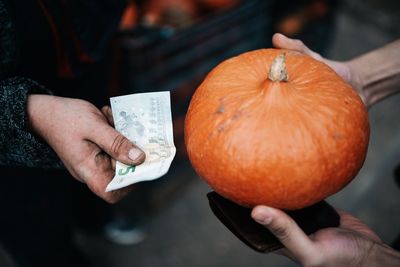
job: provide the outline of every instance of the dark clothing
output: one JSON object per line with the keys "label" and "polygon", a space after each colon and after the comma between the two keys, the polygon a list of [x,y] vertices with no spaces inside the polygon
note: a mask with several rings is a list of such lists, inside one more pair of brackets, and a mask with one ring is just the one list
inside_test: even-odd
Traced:
{"label": "dark clothing", "polygon": [[6,7],[4,2],[0,0],[0,152],[0,165],[50,166],[56,165],[58,161],[51,149],[27,130],[27,118],[25,109],[27,96],[30,93],[48,93],[50,92],[31,79],[19,76],[15,71],[17,64],[18,52],[17,43],[17,35],[14,22],[11,18],[11,14]]}
{"label": "dark clothing", "polygon": [[[84,214],[75,207],[86,209],[85,213],[99,219],[104,213],[96,217],[95,212],[104,203],[89,192],[87,188],[72,178],[62,167],[62,163],[52,149],[42,140],[29,131],[26,110],[27,96],[32,93],[47,94],[85,99],[98,106],[108,103],[104,84],[107,70],[103,62],[125,4],[122,0],[0,0],[0,208],[2,212],[0,223],[0,241],[13,257],[18,266],[26,267],[41,266],[88,266],[82,259],[73,245],[71,231],[75,213]],[[73,202],[80,204],[73,207]],[[71,195],[71,188],[75,188]]]}
{"label": "dark clothing", "polygon": [[28,93],[38,93],[49,94],[50,90],[56,95],[81,98],[91,100],[100,93],[93,83],[82,91],[82,77],[89,76],[94,67],[104,54],[110,43],[119,21],[124,5],[123,1],[98,0],[40,1],[0,0],[0,152],[0,165],[6,165],[38,167],[59,167],[60,163],[53,151],[46,144],[29,132],[27,125],[26,106],[26,101]]}
{"label": "dark clothing", "polygon": [[58,266],[62,267],[77,266],[91,266],[84,263],[84,258],[77,250],[73,244],[72,226],[74,222],[71,216],[73,212],[71,202],[73,196],[69,193],[71,178],[59,170],[48,170],[44,173],[41,169],[9,168],[2,167],[1,172],[1,179],[7,179],[7,183],[2,182],[0,188],[1,209],[2,213],[0,224],[0,241],[16,263],[18,267],[43,267]]}

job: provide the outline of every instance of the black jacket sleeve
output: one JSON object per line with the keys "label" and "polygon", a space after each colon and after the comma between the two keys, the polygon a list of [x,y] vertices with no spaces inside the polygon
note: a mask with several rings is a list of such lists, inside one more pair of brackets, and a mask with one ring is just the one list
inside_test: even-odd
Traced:
{"label": "black jacket sleeve", "polygon": [[59,167],[61,164],[56,155],[49,146],[29,131],[26,110],[27,95],[31,93],[48,93],[50,92],[33,81],[25,78],[17,77],[13,77],[0,81],[0,165],[36,167]]}
{"label": "black jacket sleeve", "polygon": [[[48,47],[40,42],[41,38],[36,38],[43,29],[41,22],[30,18],[37,18],[37,9],[41,18],[45,20],[51,39],[51,48],[62,52],[68,60],[68,66],[71,71],[71,77],[85,73],[83,70],[90,68],[92,63],[100,59],[105,52],[118,26],[120,16],[123,11],[126,1],[102,0],[70,0],[66,1],[44,0],[39,1],[5,0],[0,0],[0,165],[36,167],[55,167],[63,166],[54,151],[42,140],[29,131],[26,110],[28,94],[51,94],[51,92],[36,81],[51,87],[55,95],[65,95],[69,97],[78,97],[69,91],[64,92],[62,87],[58,87],[44,79],[50,77],[55,80],[62,82],[64,77],[58,76],[50,72],[63,64],[55,64],[54,68],[43,68],[46,64],[41,60],[50,59],[51,52],[44,49],[37,49]],[[35,5],[35,9],[29,8],[28,2]],[[87,94],[97,94],[88,89]],[[36,70],[40,70],[41,75],[37,75]],[[30,60],[33,53],[33,58],[38,60]],[[56,58],[58,54],[53,51]],[[36,49],[32,49],[35,43]],[[42,4],[40,9],[38,3]],[[46,73],[45,69],[51,71]]]}
{"label": "black jacket sleeve", "polygon": [[12,21],[8,13],[4,2],[0,0],[0,165],[15,166],[38,167],[58,167],[62,166],[60,161],[52,149],[46,143],[29,131],[27,116],[26,112],[27,96],[31,93],[48,94],[51,92],[34,81],[23,77],[11,76],[14,65],[16,55],[15,34]]}

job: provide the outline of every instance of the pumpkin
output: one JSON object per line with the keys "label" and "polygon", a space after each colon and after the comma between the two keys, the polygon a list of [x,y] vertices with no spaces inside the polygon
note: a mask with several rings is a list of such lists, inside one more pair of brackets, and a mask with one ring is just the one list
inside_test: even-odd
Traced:
{"label": "pumpkin", "polygon": [[245,53],[227,60],[215,67],[196,90],[191,100],[185,122],[185,142],[190,161],[195,170],[217,193],[243,206],[250,207],[261,204],[287,210],[294,210],[309,206],[339,191],[354,178],[362,166],[366,155],[369,138],[369,124],[366,108],[357,93],[329,67],[323,63],[301,53],[276,49],[262,49]]}

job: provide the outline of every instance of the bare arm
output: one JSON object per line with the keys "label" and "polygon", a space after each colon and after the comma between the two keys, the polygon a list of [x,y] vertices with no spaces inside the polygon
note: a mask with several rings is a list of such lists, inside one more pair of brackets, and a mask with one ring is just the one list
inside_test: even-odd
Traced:
{"label": "bare arm", "polygon": [[343,62],[331,60],[324,58],[304,45],[302,41],[288,38],[281,34],[275,34],[272,40],[275,47],[294,50],[310,56],[325,63],[337,72],[342,78],[353,86],[363,100],[366,106],[369,108],[381,100],[391,95],[400,91],[400,40],[395,41],[383,47],[377,49],[348,61]]}
{"label": "bare arm", "polygon": [[[277,253],[288,257],[304,266],[317,266],[321,267],[340,266],[354,267],[363,266],[400,266],[400,253],[383,243],[381,239],[366,225],[356,218],[342,211],[338,211],[341,218],[340,226],[336,228],[327,228],[307,236],[289,216],[280,210],[264,206],[258,206],[253,209],[252,214],[253,219],[270,230],[281,242],[286,247]],[[274,34],[273,43],[275,47],[294,50],[310,56],[327,64],[333,69],[346,81],[351,84],[363,100],[368,108],[388,96],[400,91],[400,40],[392,43],[346,62],[333,61],[324,58],[307,47],[299,40],[290,39],[280,34]]]}
{"label": "bare arm", "polygon": [[352,82],[356,87],[361,88],[367,101],[367,106],[371,106],[383,99],[391,95],[400,91],[400,40],[397,40],[385,46],[358,57],[347,62],[345,62],[349,67],[352,74]]}
{"label": "bare arm", "polygon": [[258,206],[253,209],[252,214],[253,219],[270,230],[281,242],[286,247],[276,252],[290,258],[303,266],[310,267],[332,267],[339,266],[356,267],[367,266],[374,267],[385,266],[389,267],[400,266],[400,253],[383,243],[381,239],[366,225],[356,218],[342,211],[338,211],[341,219],[339,228],[327,228],[320,230],[308,237],[291,218],[285,212],[270,207],[262,206]]}

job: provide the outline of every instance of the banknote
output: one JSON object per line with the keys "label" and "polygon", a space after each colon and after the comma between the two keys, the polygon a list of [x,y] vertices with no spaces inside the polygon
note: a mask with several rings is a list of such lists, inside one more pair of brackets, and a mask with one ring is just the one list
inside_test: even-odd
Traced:
{"label": "banknote", "polygon": [[115,128],[119,132],[144,151],[146,155],[145,162],[137,166],[129,166],[117,161],[116,166],[115,175],[111,182],[107,185],[106,192],[116,190],[141,181],[147,181],[156,179],[166,174],[176,153],[176,149],[174,145],[170,99],[170,92],[161,92],[141,93],[115,97],[110,98],[111,105]]}

